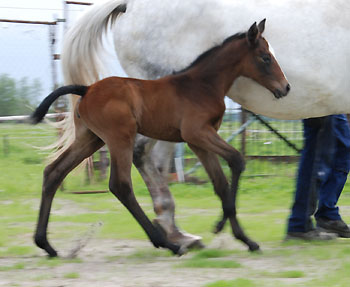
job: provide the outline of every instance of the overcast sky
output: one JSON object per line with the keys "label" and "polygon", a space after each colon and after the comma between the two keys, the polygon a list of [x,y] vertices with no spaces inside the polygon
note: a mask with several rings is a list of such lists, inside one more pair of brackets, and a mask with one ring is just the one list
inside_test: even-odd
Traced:
{"label": "overcast sky", "polygon": [[[63,16],[62,10],[63,6],[63,0],[0,0],[0,19],[15,19],[35,21],[35,20],[42,21],[54,21],[54,13],[61,17]],[[74,7],[75,10],[78,7]]]}
{"label": "overcast sky", "polygon": [[[5,23],[0,23],[0,74],[7,74],[16,79],[20,79],[26,77],[30,79],[39,78],[43,86],[43,91],[39,98],[42,98],[52,91],[53,85],[50,48],[49,41],[49,27],[45,25],[36,25]],[[39,21],[44,21],[51,22],[65,17],[63,10],[63,0],[0,0],[0,19]],[[68,25],[72,25],[77,18],[88,8],[88,6],[76,5],[68,5]],[[64,24],[60,22],[57,33],[57,49],[55,53],[60,54],[63,35],[63,30]],[[58,84],[63,84],[60,66],[60,62],[57,60]],[[125,75],[120,67],[118,63],[116,63],[114,69],[115,75]],[[81,2],[98,3],[106,0],[81,0]],[[231,107],[232,101],[226,101],[226,104]],[[117,62],[115,58],[113,62]]]}
{"label": "overcast sky", "polygon": [[[16,79],[26,77],[30,79],[39,78],[42,83],[44,89],[41,98],[47,95],[51,90],[53,85],[49,36],[49,26],[44,25],[0,23],[0,74],[7,74]],[[0,0],[0,19],[39,21],[45,21],[50,22],[54,21],[58,18],[64,18],[63,7],[63,0]],[[70,25],[79,17],[88,6],[74,5],[68,5],[68,21]],[[60,54],[64,23],[60,23],[57,32],[57,47],[55,53]],[[63,83],[62,77],[60,71],[60,62],[57,60],[58,82]],[[88,0],[83,2],[97,3],[104,0]]]}

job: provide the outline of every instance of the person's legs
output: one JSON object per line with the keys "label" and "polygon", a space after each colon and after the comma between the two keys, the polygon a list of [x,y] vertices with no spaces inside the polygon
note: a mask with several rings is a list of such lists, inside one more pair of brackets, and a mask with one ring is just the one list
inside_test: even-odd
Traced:
{"label": "person's legs", "polygon": [[308,221],[306,226],[306,230],[314,229],[313,223],[311,218],[316,212],[318,203],[319,191],[320,182],[324,181],[328,177],[330,173],[335,148],[334,147],[336,140],[334,135],[332,135],[332,117],[324,117],[318,118],[311,119],[307,121],[308,125],[313,128],[317,129],[317,136],[314,153],[314,160],[310,182],[310,193],[308,203]]}
{"label": "person's legs", "polygon": [[295,232],[307,232],[313,229],[309,214],[309,209],[311,182],[313,171],[316,147],[317,145],[317,136],[321,125],[317,124],[312,120],[307,119],[303,121],[304,127],[304,147],[301,156],[298,172],[294,202],[292,208],[290,218],[289,216],[287,231],[288,233]]}
{"label": "person's legs", "polygon": [[336,205],[338,200],[347,178],[348,173],[341,170],[333,170],[331,175],[320,191],[319,204],[318,210],[315,215],[317,226],[325,231],[337,234],[340,237],[350,238],[350,229],[346,223],[342,219],[339,213],[339,209]]}
{"label": "person's legs", "polygon": [[318,209],[315,215],[316,220],[317,219],[322,217],[331,220],[339,220],[342,218],[339,214],[339,209],[336,205],[338,200],[347,178],[347,173],[337,170],[333,170],[331,174],[320,190],[319,197],[319,204]]}
{"label": "person's legs", "polygon": [[[323,202],[327,202],[330,197],[334,195],[332,188],[326,188],[328,184],[332,182],[331,177],[333,177],[333,168],[336,161],[337,155],[337,140],[336,135],[334,129],[335,121],[333,116],[329,116],[324,118],[325,119],[323,123],[322,127],[319,131],[317,139],[317,150],[315,155],[314,172],[314,179],[313,181],[316,192],[317,199],[319,204],[318,209],[322,204]],[[317,204],[317,201],[314,202]]]}
{"label": "person's legs", "polygon": [[[339,208],[336,206],[341,193],[345,184],[350,167],[350,130],[345,115],[336,115],[332,117],[332,132],[325,135],[326,138],[332,136],[335,138],[335,142],[333,150],[335,152],[329,152],[332,156],[332,160],[329,164],[330,170],[325,178],[319,178],[320,182],[319,187],[319,203],[318,210],[315,215],[318,226],[328,231],[336,233],[342,237],[350,237],[350,228],[343,222],[339,213]],[[327,144],[324,149],[325,151],[327,148]]]}

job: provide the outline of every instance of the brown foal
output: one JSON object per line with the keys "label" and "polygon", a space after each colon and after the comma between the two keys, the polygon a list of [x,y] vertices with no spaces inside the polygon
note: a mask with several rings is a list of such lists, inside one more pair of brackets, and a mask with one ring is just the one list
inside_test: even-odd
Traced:
{"label": "brown foal", "polygon": [[[72,93],[82,97],[76,112],[88,129],[84,134],[76,134],[75,142],[56,160],[45,168],[41,206],[35,238],[36,244],[51,256],[58,255],[47,240],[47,229],[52,201],[58,187],[67,174],[81,162],[105,144],[109,147],[111,159],[111,171],[109,187],[112,192],[132,214],[142,227],[155,247],[165,247],[178,254],[185,252],[179,246],[168,241],[163,232],[149,220],[139,205],[133,193],[130,173],[133,160],[133,150],[135,137],[137,133],[160,140],[176,142],[186,142],[199,158],[206,170],[222,203],[224,217],[219,223],[216,231],[220,231],[229,218],[234,236],[246,243],[251,251],[258,250],[260,246],[245,235],[236,218],[236,195],[239,177],[244,168],[244,161],[240,153],[224,141],[217,132],[221,124],[225,109],[224,97],[237,77],[242,76],[252,79],[272,92],[277,99],[286,96],[290,87],[274,56],[270,53],[267,41],[261,36],[265,26],[265,19],[259,25],[253,24],[247,33],[239,33],[228,38],[222,44],[211,49],[200,56],[187,69],[157,80],[141,80],[129,78],[110,77],[97,82],[89,87],[72,85],[57,89],[43,101],[31,117],[36,124],[44,117],[53,101],[63,94]],[[231,170],[232,182],[230,186],[222,170],[217,155],[223,158],[228,164]]]}

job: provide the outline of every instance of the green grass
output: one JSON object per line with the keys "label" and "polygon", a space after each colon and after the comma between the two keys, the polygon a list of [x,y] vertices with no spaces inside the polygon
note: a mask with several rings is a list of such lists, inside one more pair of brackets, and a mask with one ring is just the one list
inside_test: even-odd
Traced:
{"label": "green grass", "polygon": [[203,259],[214,258],[218,258],[230,256],[230,255],[235,253],[236,252],[232,250],[214,249],[204,249],[199,251],[191,258],[196,259]]}
{"label": "green grass", "polygon": [[304,286],[306,287],[323,286],[328,286],[345,287],[349,286],[350,276],[349,271],[350,266],[350,262],[349,261],[341,263],[336,265],[339,265],[335,272],[331,272],[328,274],[320,278],[311,280]]}
{"label": "green grass", "polygon": [[31,279],[34,281],[38,281],[49,280],[54,277],[53,276],[52,274],[42,274],[44,275],[35,276]]}
{"label": "green grass", "polygon": [[235,261],[231,260],[223,260],[203,259],[189,259],[180,264],[177,265],[177,267],[182,268],[241,268],[242,266],[241,264]]}
{"label": "green grass", "polygon": [[66,274],[63,276],[63,278],[68,279],[76,279],[80,277],[79,273],[75,272],[71,272]]}
{"label": "green grass", "polygon": [[34,246],[11,246],[11,244],[8,248],[4,248],[6,249],[0,251],[0,258],[3,257],[15,257],[26,256],[35,254],[36,248],[35,250]]}
{"label": "green grass", "polygon": [[107,256],[106,259],[109,262],[114,262],[126,257],[127,258],[137,262],[143,263],[148,262],[155,262],[160,259],[163,259],[173,257],[173,255],[170,250],[158,249],[139,249],[134,252],[126,256]]}
{"label": "green grass", "polygon": [[49,260],[46,258],[42,258],[37,261],[36,264],[37,267],[44,267],[42,266],[49,267],[54,267],[61,266],[61,265],[73,263],[78,264],[83,262],[81,258],[68,259],[56,257],[57,258],[50,258]]}
{"label": "green grass", "polygon": [[171,257],[173,256],[171,252],[171,251],[166,250],[154,249],[140,249],[129,255],[128,254],[128,258],[132,259],[151,260],[157,260],[158,258]]}
{"label": "green grass", "polygon": [[287,270],[289,271],[271,272],[267,272],[263,275],[269,278],[301,278],[306,277],[306,276],[305,272],[298,270]]}
{"label": "green grass", "polygon": [[242,278],[237,278],[239,279],[231,280],[221,280],[210,283],[205,285],[205,287],[252,287],[259,286],[254,283],[254,281],[248,279]]}
{"label": "green grass", "polygon": [[303,271],[297,270],[289,270],[291,271],[287,271],[279,272],[275,273],[276,276],[280,278],[300,278],[305,277],[305,273]]}
{"label": "green grass", "polygon": [[[17,263],[11,266],[0,266],[0,272],[3,271],[18,270],[24,269],[25,268],[25,264],[23,263]],[[0,274],[1,276],[1,272]]]}
{"label": "green grass", "polygon": [[[310,242],[306,243],[298,241],[283,242],[288,214],[292,202],[294,189],[296,164],[282,164],[264,163],[256,161],[262,171],[281,176],[242,176],[237,201],[238,217],[247,234],[259,243],[263,251],[261,254],[250,254],[243,247],[232,250],[226,247],[201,250],[175,260],[173,264],[177,271],[191,268],[214,269],[231,269],[239,274],[239,278],[233,275],[232,280],[218,280],[205,286],[230,286],[241,287],[258,286],[277,287],[301,286],[305,287],[334,286],[348,286],[350,279],[350,252],[349,241],[345,239],[328,242]],[[34,258],[28,268],[44,268],[55,269],[62,265],[71,263],[84,264],[81,260],[71,261],[62,259],[48,260],[39,249],[34,246],[32,237],[36,224],[41,194],[42,174],[45,165],[44,159],[48,152],[40,152],[30,147],[49,144],[55,137],[55,132],[45,124],[33,127],[25,125],[0,125],[0,259],[13,260],[0,268],[2,272],[14,272],[18,269],[27,269],[23,262],[11,263],[24,258]],[[104,190],[108,188],[108,180],[85,185],[85,172],[69,175],[64,184],[65,192],[58,190],[53,204],[49,227],[49,237],[55,247],[67,250],[77,240],[94,229],[93,238],[114,240],[123,239],[134,239],[148,240],[144,232],[129,213],[111,193],[102,194],[78,195],[69,193],[69,191],[88,190]],[[177,224],[186,231],[202,236],[205,244],[209,246],[216,237],[211,231],[214,225],[221,215],[221,205],[210,183],[201,185],[185,184],[171,184],[170,188],[176,202]],[[162,260],[170,260],[171,252],[149,248],[136,251],[128,256],[111,256],[103,258],[112,264],[117,261],[145,264]],[[154,218],[152,203],[147,189],[137,171],[133,168],[132,175],[135,193],[142,207],[150,218]],[[347,183],[339,201],[340,211],[344,220],[350,224],[350,183]],[[9,136],[10,146],[10,153],[4,156],[2,137],[5,133]],[[70,276],[79,278],[80,274],[74,272],[63,275],[65,279]],[[228,223],[223,232],[231,235]],[[204,171],[200,169],[197,174],[205,179]],[[38,274],[37,281],[48,279]],[[243,246],[232,239],[232,245]],[[318,267],[328,272],[317,273]],[[261,267],[265,260],[272,263]],[[253,267],[249,265],[249,260],[254,261]],[[295,283],[302,279],[302,285]],[[254,266],[261,266],[257,271]],[[310,266],[316,266],[313,270]]]}

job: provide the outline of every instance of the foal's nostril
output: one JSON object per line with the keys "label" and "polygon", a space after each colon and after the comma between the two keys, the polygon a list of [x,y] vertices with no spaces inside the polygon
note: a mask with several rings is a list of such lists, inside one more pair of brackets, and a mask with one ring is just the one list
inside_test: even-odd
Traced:
{"label": "foal's nostril", "polygon": [[289,92],[291,88],[290,84],[287,84],[286,88],[287,94]]}

